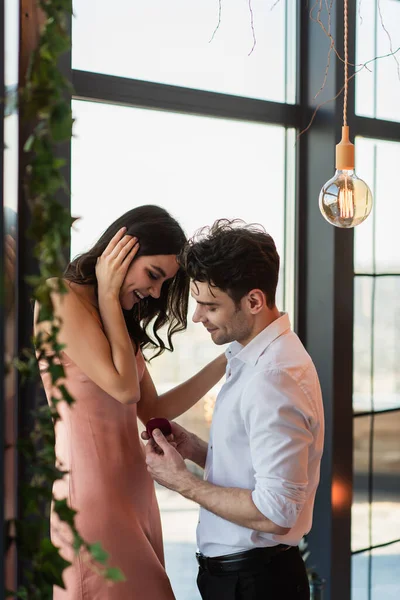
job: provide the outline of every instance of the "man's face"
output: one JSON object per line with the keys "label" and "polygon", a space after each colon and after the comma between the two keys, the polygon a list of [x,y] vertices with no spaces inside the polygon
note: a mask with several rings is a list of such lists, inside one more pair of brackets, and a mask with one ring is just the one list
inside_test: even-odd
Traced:
{"label": "man's face", "polygon": [[244,345],[251,339],[252,334],[253,316],[245,310],[246,298],[243,298],[238,307],[227,293],[222,291],[218,288],[212,287],[206,282],[193,281],[191,284],[191,294],[197,304],[197,306],[192,318],[193,322],[198,323],[202,323],[210,334],[214,343],[218,345],[229,343],[235,340]]}

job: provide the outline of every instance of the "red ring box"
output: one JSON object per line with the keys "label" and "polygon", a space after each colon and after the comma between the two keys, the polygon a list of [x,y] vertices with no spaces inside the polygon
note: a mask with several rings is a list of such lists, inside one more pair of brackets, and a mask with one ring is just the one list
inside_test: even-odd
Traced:
{"label": "red ring box", "polygon": [[171,435],[172,431],[171,425],[167,418],[153,418],[149,420],[146,424],[146,431],[151,438],[153,433],[154,429],[160,429],[162,433],[166,436]]}

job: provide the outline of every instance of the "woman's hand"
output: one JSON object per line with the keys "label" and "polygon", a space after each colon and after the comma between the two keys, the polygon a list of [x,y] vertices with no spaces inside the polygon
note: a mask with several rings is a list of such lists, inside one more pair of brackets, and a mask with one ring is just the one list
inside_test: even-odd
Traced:
{"label": "woman's hand", "polygon": [[124,227],[113,237],[101,256],[97,259],[96,268],[96,276],[98,284],[99,293],[104,292],[118,296],[129,267],[132,261],[139,249],[139,244],[137,238],[125,234],[126,228]]}

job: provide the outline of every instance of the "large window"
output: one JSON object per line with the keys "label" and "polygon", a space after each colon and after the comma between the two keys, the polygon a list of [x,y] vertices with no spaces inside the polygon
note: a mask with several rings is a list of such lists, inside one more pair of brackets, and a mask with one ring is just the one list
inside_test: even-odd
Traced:
{"label": "large window", "polygon": [[[72,214],[80,218],[72,232],[72,255],[88,248],[108,225],[122,213],[140,204],[155,203],[163,206],[178,218],[188,235],[219,218],[241,218],[248,222],[262,223],[274,238],[282,258],[281,280],[278,295],[278,306],[291,310],[293,302],[292,268],[285,273],[285,264],[293,265],[293,256],[287,254],[292,243],[285,245],[285,239],[294,237],[292,213],[294,201],[294,132],[283,127],[92,103],[75,101],[73,107],[76,123],[72,148]],[[195,583],[195,532],[198,515],[197,506],[159,486],[157,493],[162,514],[167,567],[177,598],[183,600],[198,599]],[[193,324],[189,315],[188,331],[174,338],[175,352],[165,354],[150,364],[149,369],[160,393],[168,390],[196,372],[224,349],[214,345],[203,327]],[[204,399],[179,419],[183,425],[206,440],[218,389],[217,385]],[[185,577],[182,576],[181,561],[185,561]]]}
{"label": "large window", "polygon": [[400,144],[370,139],[358,139],[357,144],[357,168],[369,172],[375,204],[372,216],[356,230],[355,240],[354,365],[354,483],[352,516],[353,600],[388,600],[397,598],[400,582],[398,565],[400,561],[400,378],[398,366],[400,351],[400,254],[399,245],[394,242],[397,236],[396,224],[400,217],[396,180],[398,166],[400,162]]}
{"label": "large window", "polygon": [[[327,430],[324,466],[310,541],[311,559],[327,582],[325,593],[328,600],[336,600],[335,588],[348,600],[350,592],[349,504],[344,519],[331,506],[331,468],[351,475],[351,451],[338,453],[342,434],[335,419],[340,401],[351,407],[351,358],[344,386],[340,387],[340,366],[351,353],[351,309],[353,272],[345,269],[343,289],[336,276],[348,257],[339,247],[351,248],[351,233],[332,231],[319,215],[317,200],[320,187],[333,167],[333,149],[341,127],[342,98],[325,105],[308,132],[296,140],[296,133],[307,124],[324,76],[330,41],[310,19],[311,6],[291,0],[167,0],[96,0],[96,12],[87,0],[74,0],[72,75],[75,88],[73,110],[76,120],[72,150],[72,214],[80,218],[72,232],[72,256],[87,248],[113,219],[134,206],[150,202],[165,207],[180,221],[188,235],[221,217],[236,217],[262,223],[275,239],[283,261],[278,296],[279,307],[298,317],[299,330],[319,370],[326,408]],[[400,217],[395,179],[400,161],[400,126],[400,84],[396,59],[391,57],[370,63],[357,74],[355,104],[350,85],[349,118],[357,124],[357,173],[372,186],[376,205],[370,218],[356,230],[354,296],[354,496],[352,510],[353,600],[397,599],[400,586],[398,570],[392,568],[399,559],[400,536],[399,453],[400,380],[396,366],[400,349],[400,316],[396,301],[400,287],[400,261],[396,227]],[[177,600],[198,600],[195,583],[196,563],[194,559],[197,506],[164,489],[157,488],[163,523],[167,567]],[[400,1],[395,0],[350,3],[350,29],[357,32],[357,65],[399,48]],[[187,332],[174,338],[175,351],[155,360],[149,368],[159,390],[164,391],[192,374],[219,352],[202,329],[189,320]],[[207,439],[217,388],[182,418],[182,423]],[[342,64],[333,55],[325,93],[335,90]],[[341,29],[343,2],[321,4],[335,12],[335,34]],[[346,348],[335,349],[344,322]],[[351,445],[350,430],[343,447]],[[335,45],[341,55],[341,40]]]}

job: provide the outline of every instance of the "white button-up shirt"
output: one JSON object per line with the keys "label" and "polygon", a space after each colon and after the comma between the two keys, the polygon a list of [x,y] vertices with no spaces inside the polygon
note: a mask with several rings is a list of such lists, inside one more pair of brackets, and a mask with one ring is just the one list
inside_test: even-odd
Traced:
{"label": "white button-up shirt", "polygon": [[280,317],[262,331],[245,347],[234,341],[227,350],[227,378],[217,398],[212,422],[204,475],[205,480],[222,487],[233,487],[252,490],[252,499],[259,511],[277,525],[291,529],[285,536],[264,533],[235,524],[201,508],[197,533],[198,548],[205,556],[216,556],[280,544],[297,545],[304,534],[310,531],[315,494],[319,481],[324,431],[323,408],[320,386],[313,362],[295,333],[291,330],[288,315],[283,313]]}

